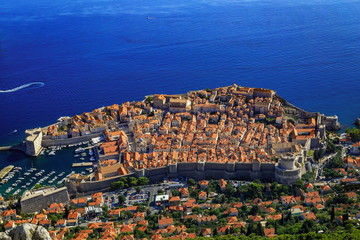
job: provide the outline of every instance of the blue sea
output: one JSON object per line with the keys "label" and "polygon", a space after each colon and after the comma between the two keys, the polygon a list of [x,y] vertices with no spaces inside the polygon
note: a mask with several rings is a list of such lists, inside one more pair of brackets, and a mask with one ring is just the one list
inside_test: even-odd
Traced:
{"label": "blue sea", "polygon": [[[183,93],[190,90],[210,88],[234,84],[273,89],[292,103],[307,110],[321,112],[327,115],[338,115],[343,126],[350,126],[356,117],[360,117],[360,1],[344,0],[209,0],[158,0],[154,1],[134,0],[35,0],[0,1],[0,145],[6,145],[20,142],[24,137],[24,130],[53,123],[61,116],[71,116],[103,106],[134,100],[142,100],[145,95],[155,93]],[[40,159],[28,158],[21,154],[0,152],[0,167],[10,165],[71,171],[72,154],[66,152],[53,157],[44,157]]]}

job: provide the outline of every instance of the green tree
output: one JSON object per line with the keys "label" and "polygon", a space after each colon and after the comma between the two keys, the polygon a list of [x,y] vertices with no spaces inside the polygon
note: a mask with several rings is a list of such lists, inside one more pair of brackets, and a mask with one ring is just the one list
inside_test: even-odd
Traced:
{"label": "green tree", "polygon": [[352,141],[355,142],[359,141],[360,139],[360,129],[359,129],[355,127],[351,129],[349,126],[348,128],[346,128],[345,132],[349,134],[351,138]]}
{"label": "green tree", "polygon": [[119,202],[121,205],[125,203],[126,199],[127,198],[123,195],[120,195],[118,198]]}
{"label": "green tree", "polygon": [[196,185],[196,181],[192,178],[189,178],[187,181],[188,185],[191,186],[195,186]]}
{"label": "green tree", "polygon": [[264,230],[261,223],[259,221],[256,228],[256,235],[260,236],[264,236]]}
{"label": "green tree", "polygon": [[213,230],[213,236],[217,236],[218,235],[218,231],[216,226]]}
{"label": "green tree", "polygon": [[107,206],[105,204],[103,207],[102,205],[103,215],[104,217],[108,217],[109,210]]}
{"label": "green tree", "polygon": [[138,184],[138,182],[136,178],[134,177],[130,177],[129,180],[129,186],[137,186]]}
{"label": "green tree", "polygon": [[138,185],[144,186],[149,184],[149,179],[146,177],[139,177],[138,180]]}
{"label": "green tree", "polygon": [[292,186],[295,191],[299,189],[303,189],[303,190],[305,189],[305,185],[303,180],[300,179],[298,180],[294,183],[293,184]]}
{"label": "green tree", "polygon": [[335,217],[335,210],[334,205],[331,210],[331,222],[334,221]]}
{"label": "green tree", "polygon": [[257,215],[260,211],[260,207],[258,205],[254,205],[250,210],[249,215]]}

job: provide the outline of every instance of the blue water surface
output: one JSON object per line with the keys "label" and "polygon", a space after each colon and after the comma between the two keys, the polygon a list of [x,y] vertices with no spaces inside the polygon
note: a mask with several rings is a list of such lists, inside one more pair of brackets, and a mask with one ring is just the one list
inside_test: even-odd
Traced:
{"label": "blue water surface", "polygon": [[[16,143],[23,139],[25,129],[43,126],[55,122],[58,117],[75,115],[99,107],[132,100],[142,100],[144,95],[155,93],[183,93],[190,90],[210,88],[235,84],[247,86],[271,88],[294,104],[307,110],[320,112],[330,115],[337,114],[341,123],[348,127],[360,113],[359,103],[360,99],[360,2],[351,0],[288,0],[213,0],[209,1],[195,0],[157,0],[153,1],[135,0],[13,0],[0,2],[0,90],[10,90],[31,82],[40,82],[44,85],[35,84],[12,92],[0,92],[0,145]],[[11,164],[39,164],[44,167],[55,159],[35,161],[19,154],[0,152],[0,166]]]}

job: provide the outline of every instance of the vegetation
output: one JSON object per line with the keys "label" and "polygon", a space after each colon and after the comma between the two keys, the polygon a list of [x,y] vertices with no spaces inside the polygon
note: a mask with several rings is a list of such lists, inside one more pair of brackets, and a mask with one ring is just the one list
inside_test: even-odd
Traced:
{"label": "vegetation", "polygon": [[324,157],[325,151],[324,149],[316,149],[315,151],[314,149],[313,156],[313,157],[315,161],[319,161],[320,159]]}
{"label": "vegetation", "polygon": [[124,177],[119,180],[121,181],[114,182],[110,184],[111,189],[113,190],[122,189],[126,189],[130,187],[143,186],[148,185],[149,181],[150,180],[146,177],[139,177],[138,179],[134,177]]}
{"label": "vegetation", "polygon": [[35,184],[34,189],[38,189],[42,187],[40,184]]}
{"label": "vegetation", "polygon": [[355,127],[351,128],[350,127],[346,128],[345,132],[350,135],[352,141],[355,142],[360,141],[360,129]]}
{"label": "vegetation", "polygon": [[326,163],[326,168],[342,168],[343,166],[343,161],[341,157],[341,151],[338,151],[334,158],[328,160],[327,165]]}
{"label": "vegetation", "polygon": [[308,182],[314,182],[315,180],[315,172],[313,171],[314,172],[309,172],[305,173],[302,177],[302,180]]}
{"label": "vegetation", "polygon": [[153,100],[154,99],[153,96],[148,96],[145,100],[146,103],[151,103]]}

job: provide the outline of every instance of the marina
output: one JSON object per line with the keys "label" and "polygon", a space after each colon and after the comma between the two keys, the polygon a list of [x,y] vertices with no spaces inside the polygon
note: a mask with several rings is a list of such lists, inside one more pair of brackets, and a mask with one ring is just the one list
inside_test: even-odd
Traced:
{"label": "marina", "polygon": [[[89,173],[93,172],[93,164],[95,160],[92,149],[93,147],[89,142],[83,142],[78,144],[72,145],[44,148],[36,159],[36,160],[31,159],[30,161],[15,161],[15,164],[4,167],[0,172],[0,195],[6,198],[10,196],[10,195],[19,196],[26,190],[30,190],[36,186],[47,186],[52,185],[60,187],[65,184],[65,179],[74,173]],[[80,153],[75,155],[75,149],[80,148],[85,149]],[[19,158],[19,160],[22,159],[22,153],[15,153]],[[75,170],[71,168],[75,166]]]}

